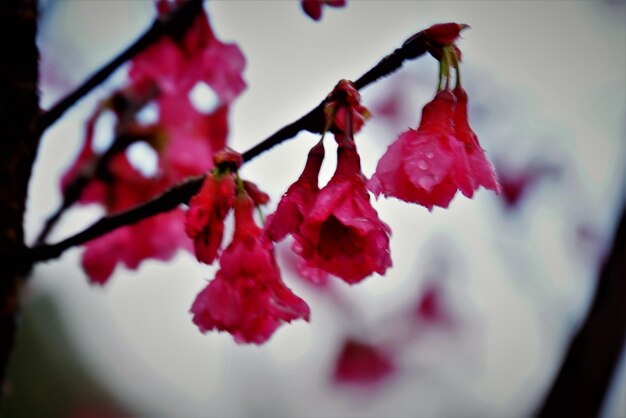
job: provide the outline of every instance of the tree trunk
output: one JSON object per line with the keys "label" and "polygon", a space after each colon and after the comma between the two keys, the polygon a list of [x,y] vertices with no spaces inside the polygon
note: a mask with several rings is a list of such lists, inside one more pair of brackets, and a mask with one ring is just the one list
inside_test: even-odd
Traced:
{"label": "tree trunk", "polygon": [[16,329],[16,319],[19,309],[19,289],[23,278],[28,273],[30,266],[19,265],[9,254],[14,254],[24,247],[24,237],[23,222],[28,185],[39,142],[34,123],[39,111],[38,102],[38,50],[36,44],[37,14],[37,0],[0,0],[0,7],[0,105],[0,301],[0,379],[4,382],[7,365],[12,348]]}

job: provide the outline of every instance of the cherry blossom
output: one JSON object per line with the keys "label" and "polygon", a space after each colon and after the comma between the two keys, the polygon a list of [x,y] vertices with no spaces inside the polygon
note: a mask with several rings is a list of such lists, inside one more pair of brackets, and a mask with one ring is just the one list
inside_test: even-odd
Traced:
{"label": "cherry blossom", "polygon": [[321,141],[311,149],[308,155],[305,167],[298,180],[291,185],[280,201],[275,212],[267,218],[266,229],[268,236],[275,242],[281,241],[287,234],[297,233],[299,227],[311,208],[319,191],[318,181],[318,177],[325,153],[323,142]]}
{"label": "cherry blossom", "polygon": [[[410,129],[399,136],[398,140],[391,145],[378,163],[375,173],[367,185],[375,195],[392,196],[404,201],[417,203],[431,210],[434,206],[447,207],[458,190],[469,197],[473,196],[474,190],[480,185],[498,192],[499,188],[493,168],[486,158],[476,136],[469,127],[466,108],[467,96],[461,88],[457,87],[454,91],[446,89],[439,92],[432,101],[423,108],[421,123],[417,130]],[[461,104],[457,105],[457,94],[459,94]]]}
{"label": "cherry blossom", "polygon": [[235,228],[232,242],[220,257],[220,269],[215,277],[197,296],[191,308],[194,322],[203,333],[215,329],[231,333],[237,342],[261,344],[267,340],[282,323],[302,318],[308,321],[310,314],[308,305],[290,290],[281,280],[279,270],[275,260],[272,243],[255,223],[253,217],[253,200],[243,193],[234,200]]}
{"label": "cherry blossom", "polygon": [[222,241],[224,226],[224,220],[233,204],[235,193],[235,179],[229,172],[221,173],[217,170],[207,175],[199,192],[190,200],[189,209],[186,214],[185,229],[188,236],[194,240],[195,253],[198,260],[207,264],[211,264],[218,254]]}
{"label": "cherry blossom", "polygon": [[353,141],[345,137],[339,141],[337,169],[329,182],[319,193],[314,203],[294,237],[297,243],[296,248],[305,261],[307,268],[321,269],[339,277],[351,284],[356,283],[375,272],[382,274],[392,265],[389,250],[389,240],[390,228],[380,220],[376,211],[371,205],[365,185],[365,180],[360,168],[360,159]]}
{"label": "cherry blossom", "polygon": [[[133,59],[130,64],[128,84],[115,93],[110,100],[103,102],[89,121],[82,151],[62,179],[61,186],[64,191],[81,183],[84,187],[78,201],[83,204],[94,203],[103,205],[107,214],[115,214],[150,200],[172,186],[191,176],[202,174],[213,168],[213,155],[225,147],[228,133],[228,116],[230,104],[246,88],[242,75],[246,60],[237,45],[223,43],[213,33],[206,13],[200,13],[181,38],[164,36]],[[137,268],[143,259],[154,258],[165,260],[171,258],[178,248],[195,249],[199,259],[209,262],[216,257],[221,237],[219,220],[224,210],[209,211],[200,209],[206,198],[197,198],[187,218],[188,232],[193,231],[195,245],[186,235],[181,220],[183,213],[179,209],[150,220],[128,226],[87,244],[83,264],[92,281],[103,284],[115,269],[116,263],[122,263],[132,269]],[[101,154],[95,151],[93,139],[96,121],[105,110],[112,110],[116,119],[114,146],[124,142],[119,140],[139,131],[143,132],[142,140],[154,151],[157,160],[155,172],[147,176],[131,164],[123,148],[105,166],[100,167]],[[215,94],[215,104],[211,109],[198,110],[189,96],[198,85]],[[155,106],[156,120],[147,126],[139,117],[141,103]],[[179,2],[157,1],[157,8],[160,14],[170,13]],[[200,220],[210,214],[211,235],[198,226]],[[222,188],[228,188],[227,183],[219,182]],[[179,226],[175,231],[172,226],[177,222]]]}

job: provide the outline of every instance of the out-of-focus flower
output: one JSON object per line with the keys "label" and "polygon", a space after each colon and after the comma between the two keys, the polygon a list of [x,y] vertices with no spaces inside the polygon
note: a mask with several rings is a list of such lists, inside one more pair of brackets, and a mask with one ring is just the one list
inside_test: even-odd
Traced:
{"label": "out-of-focus flower", "polygon": [[371,385],[377,384],[392,374],[395,368],[391,355],[375,345],[354,339],[347,339],[343,344],[336,359],[333,377],[335,381],[340,384]]}
{"label": "out-of-focus flower", "polygon": [[339,7],[344,7],[346,4],[346,0],[302,0],[301,4],[303,9],[306,14],[314,20],[319,21],[322,15],[322,6]]}
{"label": "out-of-focus flower", "polygon": [[234,202],[235,226],[233,240],[220,257],[220,268],[215,278],[197,296],[191,308],[194,322],[203,333],[214,329],[230,332],[238,343],[264,343],[282,323],[301,318],[309,321],[309,306],[284,285],[280,277],[280,272],[275,260],[272,243],[255,223],[253,219],[253,203],[251,198],[244,194],[237,197]]}
{"label": "out-of-focus flower", "polygon": [[550,177],[557,177],[560,173],[560,169],[557,165],[544,161],[537,161],[529,164],[517,171],[504,166],[502,162],[496,164],[498,176],[502,192],[501,196],[503,201],[507,208],[512,209],[517,208],[522,200],[542,181]]}
{"label": "out-of-focus flower", "polygon": [[[117,213],[146,202],[187,177],[204,173],[213,168],[213,154],[225,147],[228,130],[228,116],[229,106],[245,87],[242,75],[246,60],[237,45],[222,43],[213,33],[206,13],[200,13],[185,33],[178,38],[164,36],[133,59],[130,64],[128,84],[115,93],[111,100],[101,105],[88,123],[85,142],[77,160],[68,170],[61,182],[64,192],[82,182],[79,203],[96,203],[104,206],[107,214]],[[115,232],[86,244],[83,264],[92,281],[104,283],[119,261],[129,268],[137,268],[143,258],[169,259],[178,248],[192,249],[191,243],[180,224],[182,213],[179,209],[160,216],[160,222],[149,220],[121,228]],[[144,129],[141,140],[151,147],[156,157],[156,170],[147,176],[130,163],[121,139]],[[114,112],[116,123],[112,148],[120,149],[105,165],[100,164],[103,155],[94,150],[93,138],[96,121],[103,111],[110,109]],[[214,250],[217,235],[210,235],[213,241],[198,245],[207,236],[201,235],[200,239],[196,239],[196,249],[202,259],[208,260],[215,257]],[[199,109],[191,98],[197,88],[204,91],[206,100],[214,102],[208,109]],[[182,2],[159,0],[156,5],[160,14],[169,13]],[[154,120],[146,127],[140,116],[143,106],[153,106]],[[179,221],[179,227],[175,233],[170,226]],[[202,217],[197,208],[192,215]]]}

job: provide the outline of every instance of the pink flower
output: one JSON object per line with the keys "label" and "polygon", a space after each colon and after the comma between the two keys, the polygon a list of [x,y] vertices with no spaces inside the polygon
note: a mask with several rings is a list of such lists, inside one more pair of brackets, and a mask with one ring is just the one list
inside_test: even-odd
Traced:
{"label": "pink flower", "polygon": [[346,133],[348,124],[347,119],[349,111],[352,122],[352,127],[351,134],[358,132],[370,116],[369,110],[361,104],[361,96],[351,81],[343,79],[339,81],[327,98],[327,102],[324,109],[328,121],[332,117],[331,131],[337,134]]}
{"label": "pink flower", "polygon": [[479,185],[499,191],[493,168],[485,157],[476,137],[468,126],[466,108],[467,96],[457,87],[461,104],[457,107],[457,99],[452,91],[444,90],[438,93],[433,100],[424,107],[418,131],[410,129],[402,134],[388,149],[378,163],[376,171],[367,185],[376,195],[392,196],[404,201],[417,203],[431,210],[433,206],[447,207],[459,188],[469,198]]}
{"label": "pink flower", "polygon": [[268,217],[265,229],[268,236],[272,241],[277,242],[281,241],[287,234],[297,233],[298,228],[311,208],[319,191],[318,182],[319,173],[325,154],[323,143],[321,141],[310,150],[304,170],[296,182],[291,185],[280,201],[275,212]]}
{"label": "pink flower", "polygon": [[137,269],[144,260],[151,258],[166,261],[172,258],[178,249],[183,248],[191,251],[191,242],[182,231],[181,225],[184,220],[184,212],[179,208],[172,211],[153,216],[128,227],[119,228],[97,239],[91,241],[86,244],[82,260],[82,265],[92,283],[102,285],[106,283],[120,262],[130,269]]}
{"label": "pink flower", "polygon": [[208,174],[199,192],[190,201],[185,223],[185,230],[188,236],[194,240],[195,253],[198,260],[207,264],[211,264],[217,255],[222,242],[225,218],[233,204],[233,200],[235,196],[235,180],[230,173],[221,173],[216,172]]}
{"label": "pink flower", "polygon": [[337,169],[331,180],[319,193],[313,205],[295,234],[297,252],[304,258],[307,268],[321,269],[339,277],[351,284],[356,283],[375,272],[382,274],[392,265],[389,250],[389,227],[379,219],[377,213],[370,203],[368,194],[360,167],[360,160],[353,141],[345,138],[339,143]]}
{"label": "pink flower", "polygon": [[251,343],[260,344],[266,341],[282,323],[302,318],[308,321],[310,314],[308,305],[285,286],[280,277],[280,272],[276,263],[271,242],[253,220],[253,202],[247,195],[240,195],[234,201],[235,225],[233,240],[220,257],[220,269],[215,278],[197,296],[191,308],[194,322],[203,333],[215,329],[228,332],[233,335],[238,343]]}
{"label": "pink flower", "polygon": [[132,61],[129,73],[132,84],[136,86],[148,86],[155,83],[164,99],[179,96],[186,97],[192,88],[199,82],[206,83],[216,94],[220,100],[220,104],[230,104],[246,87],[242,74],[245,64],[245,58],[237,45],[223,43],[216,37],[211,28],[207,15],[203,12],[195,20],[179,42],[175,41],[169,37],[163,37],[156,43],[145,50]]}
{"label": "pink flower", "polygon": [[302,0],[302,7],[306,14],[316,21],[320,21],[322,14],[322,6],[326,5],[332,7],[344,7],[347,1],[343,0]]}
{"label": "pink flower", "polygon": [[334,379],[337,383],[346,384],[370,385],[375,384],[388,377],[393,373],[395,366],[389,354],[374,345],[353,339],[349,339],[344,342],[336,360],[334,372]]}
{"label": "pink flower", "polygon": [[[107,214],[117,213],[150,200],[171,186],[191,176],[201,174],[213,167],[213,153],[225,147],[228,131],[228,107],[246,86],[241,75],[246,64],[244,56],[235,44],[226,44],[217,39],[210,26],[207,15],[202,12],[180,38],[163,37],[132,60],[129,72],[129,83],[100,107],[88,122],[84,146],[77,160],[64,176],[61,183],[64,191],[79,178],[87,183],[79,198],[79,203],[97,203],[104,206]],[[149,222],[128,226],[87,244],[83,264],[91,280],[100,283],[106,281],[119,262],[130,268],[136,268],[143,258],[165,259],[171,257],[177,248],[191,249],[191,243],[180,226],[173,233],[170,220],[158,222]],[[132,165],[124,150],[113,157],[105,167],[97,167],[100,156],[93,150],[93,134],[96,121],[103,110],[112,109],[117,120],[113,133],[117,141],[143,129],[149,133],[143,141],[150,145],[157,157],[157,171],[152,175],[145,175]],[[209,260],[215,258],[221,235],[219,231],[221,210],[202,212],[198,207],[188,216],[200,219],[209,213],[212,234],[207,235],[205,227],[196,232],[195,247],[200,259]],[[189,96],[197,86],[214,92],[216,105],[202,112],[195,108]],[[155,105],[157,120],[147,127],[139,117],[141,105]],[[159,0],[156,4],[160,14],[169,13],[182,2]],[[173,220],[181,220],[182,212],[178,210],[166,214]],[[200,228],[192,222],[192,229]],[[141,225],[150,225],[144,230]]]}
{"label": "pink flower", "polygon": [[499,193],[500,189],[493,166],[487,159],[483,150],[480,145],[477,137],[469,125],[467,111],[468,95],[458,83],[454,90],[454,94],[457,99],[454,121],[455,131],[455,137],[464,143],[468,162],[469,174],[467,177],[467,181],[459,182],[459,187],[465,196],[472,197],[474,190],[481,186]]}

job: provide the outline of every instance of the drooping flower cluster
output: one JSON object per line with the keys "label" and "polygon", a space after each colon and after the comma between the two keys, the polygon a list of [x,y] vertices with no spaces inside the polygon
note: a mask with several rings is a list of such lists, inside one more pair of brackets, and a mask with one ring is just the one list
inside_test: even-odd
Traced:
{"label": "drooping flower cluster", "polygon": [[[351,284],[356,283],[375,272],[382,274],[392,265],[389,250],[389,227],[379,219],[376,211],[371,205],[366,187],[366,180],[361,171],[360,160],[352,135],[353,130],[363,124],[356,116],[366,112],[359,102],[360,98],[353,86],[347,81],[341,81],[331,94],[329,102],[333,108],[329,114],[332,119],[341,109],[346,121],[340,125],[333,124],[338,147],[337,169],[329,182],[321,191],[318,186],[318,176],[324,153],[322,141],[311,150],[303,173],[282,198],[274,215],[268,218],[267,229],[269,237],[276,241],[291,233],[295,240],[293,248],[302,258],[301,270],[304,275],[318,282],[325,272],[339,277]],[[333,99],[338,96],[343,97],[339,104]]]}
{"label": "drooping flower cluster", "polygon": [[[310,318],[309,306],[283,283],[275,258],[273,244],[291,235],[301,274],[318,284],[333,275],[352,285],[375,273],[383,275],[392,264],[389,248],[390,230],[372,206],[368,190],[423,205],[447,207],[458,190],[470,198],[479,185],[499,192],[495,174],[467,120],[467,96],[458,77],[461,54],[454,43],[466,25],[450,24],[436,25],[420,33],[427,51],[442,63],[438,94],[424,108],[419,128],[402,134],[381,159],[369,183],[361,171],[361,161],[354,138],[370,115],[353,83],[342,79],[324,102],[325,124],[320,142],[311,149],[302,175],[288,189],[263,229],[256,224],[252,211],[270,200],[254,183],[241,180],[237,171],[244,162],[241,155],[226,148],[229,106],[246,86],[241,77],[245,61],[237,46],[217,40],[205,14],[200,14],[184,34],[160,39],[130,63],[129,84],[100,106],[88,124],[84,148],[61,182],[65,192],[80,190],[80,203],[101,203],[109,214],[120,212],[144,202],[191,175],[208,173],[199,191],[190,199],[188,211],[179,208],[119,229],[87,244],[82,262],[92,282],[105,283],[119,262],[134,270],[145,258],[169,259],[179,247],[193,251],[200,262],[210,264],[218,260],[220,269],[191,305],[193,321],[203,333],[214,329],[232,334],[238,343],[265,343],[282,323]],[[340,354],[336,379],[376,381],[392,372],[394,362],[376,347],[350,339]],[[317,181],[325,154],[323,140],[327,132],[333,133],[337,146],[337,166],[331,180],[321,189]],[[95,150],[95,124],[106,111],[115,116],[115,138],[105,154]],[[136,165],[125,150],[136,142],[144,142],[156,155],[156,169],[149,175]],[[303,1],[302,6],[312,18],[320,19],[322,5],[343,6],[345,1]],[[234,213],[234,232],[230,244],[223,250],[225,220],[232,209]],[[156,0],[159,13],[170,13],[181,0]],[[457,70],[456,87],[449,88],[451,64]],[[141,116],[147,108],[157,112],[148,123]],[[432,313],[435,299],[429,299],[424,306],[426,314]],[[198,103],[197,94],[203,95],[205,104]]]}
{"label": "drooping flower cluster", "polygon": [[[475,134],[469,126],[467,111],[468,96],[460,84],[458,63],[460,59],[457,48],[452,43],[464,25],[452,24],[445,24],[433,31],[442,42],[432,49],[432,53],[441,57],[442,63],[442,72],[440,76],[440,90],[432,101],[424,107],[420,124],[417,130],[411,129],[401,134],[379,161],[375,173],[367,185],[374,194],[397,198],[404,201],[417,203],[431,210],[434,206],[447,207],[459,189],[466,197],[472,197],[476,189],[480,186],[499,192],[500,188],[492,165],[486,158]],[[449,70],[451,60],[457,69],[457,84],[453,90],[448,87],[450,75]],[[456,28],[456,32],[448,33],[444,28]],[[445,78],[445,89],[441,84]]]}
{"label": "drooping flower cluster", "polygon": [[[243,183],[237,176],[236,171],[241,163],[241,156],[231,151],[223,151],[216,156],[216,168],[207,177],[200,191],[192,198],[186,221],[186,233],[194,240],[196,255],[200,261],[211,264],[219,254],[220,268],[215,277],[197,296],[191,308],[194,322],[203,333],[214,329],[231,333],[239,343],[264,343],[282,323],[302,318],[308,321],[310,315],[308,305],[283,284],[275,258],[272,242],[256,224],[253,218],[253,207],[267,202],[267,196],[251,183]],[[230,210],[234,209],[235,227],[232,243],[220,254],[224,219]]]}
{"label": "drooping flower cluster", "polygon": [[[165,35],[130,62],[128,85],[115,92],[111,98],[100,105],[89,122],[83,148],[74,164],[62,178],[61,187],[66,195],[71,189],[85,186],[78,201],[83,204],[94,203],[103,205],[107,214],[117,213],[147,201],[189,176],[200,174],[211,168],[213,153],[225,147],[228,130],[228,107],[246,86],[241,76],[246,61],[237,45],[220,42],[211,29],[207,15],[202,12],[195,19],[188,30],[179,39]],[[87,244],[83,257],[83,266],[92,282],[103,284],[108,280],[119,262],[134,270],[146,258],[169,260],[179,248],[191,250],[193,245],[180,227],[184,219],[182,208],[171,211],[116,230]],[[105,114],[112,114],[115,120],[114,139],[107,152],[97,152],[94,137],[96,122]],[[129,155],[130,147],[139,142],[155,156],[157,166],[151,170],[142,169]],[[159,0],[156,4],[160,14],[165,15],[173,10],[177,3]],[[198,106],[196,97],[199,90],[209,102],[209,107]]]}

